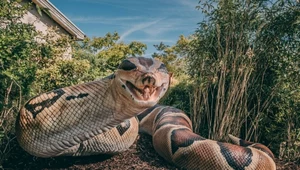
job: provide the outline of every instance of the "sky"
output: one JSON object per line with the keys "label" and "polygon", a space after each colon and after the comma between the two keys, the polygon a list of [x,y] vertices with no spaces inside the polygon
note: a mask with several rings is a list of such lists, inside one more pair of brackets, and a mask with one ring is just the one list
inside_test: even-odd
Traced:
{"label": "sky", "polygon": [[197,27],[197,23],[201,22],[203,18],[203,14],[194,7],[198,4],[198,0],[49,0],[53,4],[68,18],[89,37],[102,37],[109,32],[118,32],[121,41],[128,43],[132,41],[138,41],[146,44],[147,48],[145,56],[151,56],[155,50],[154,45],[162,42],[169,45],[175,44],[181,34],[182,35],[187,36],[193,34]]}

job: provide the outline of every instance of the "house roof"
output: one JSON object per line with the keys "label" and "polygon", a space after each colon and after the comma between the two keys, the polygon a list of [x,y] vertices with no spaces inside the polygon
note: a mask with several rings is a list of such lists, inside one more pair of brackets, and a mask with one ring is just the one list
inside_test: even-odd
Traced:
{"label": "house roof", "polygon": [[48,9],[49,14],[50,12],[50,17],[55,21],[62,27],[70,34],[75,38],[78,40],[82,40],[85,38],[85,34],[73,23],[61,12],[49,1],[47,0],[31,0],[40,7],[43,8]]}

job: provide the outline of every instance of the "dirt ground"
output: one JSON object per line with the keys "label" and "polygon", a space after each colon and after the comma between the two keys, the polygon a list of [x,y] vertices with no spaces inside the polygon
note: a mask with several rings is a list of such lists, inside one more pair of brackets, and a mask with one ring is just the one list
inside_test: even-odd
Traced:
{"label": "dirt ground", "polygon": [[[17,169],[24,170],[26,169],[31,170],[46,170],[50,169],[67,170],[84,170],[89,169],[110,170],[114,169],[129,170],[175,170],[179,169],[167,162],[161,157],[156,153],[152,146],[151,137],[147,135],[141,134],[138,139],[132,147],[127,151],[117,155],[112,156],[106,155],[100,155],[81,157],[67,157],[45,158],[39,158],[31,156],[20,148],[15,140],[11,143],[13,147],[11,151],[11,156],[6,160],[4,162],[2,166],[5,169],[9,169],[13,170]],[[277,169],[280,170],[295,170],[300,169],[300,165],[296,165],[295,163],[289,163],[277,160],[276,159]]]}

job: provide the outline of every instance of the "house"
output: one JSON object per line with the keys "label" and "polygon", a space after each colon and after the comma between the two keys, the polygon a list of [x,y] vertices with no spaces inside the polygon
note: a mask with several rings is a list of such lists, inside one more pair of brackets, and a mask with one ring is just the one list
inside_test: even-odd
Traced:
{"label": "house", "polygon": [[[60,11],[49,1],[47,0],[23,0],[20,4],[25,3],[32,2],[34,3],[29,11],[25,14],[21,20],[21,22],[26,23],[33,24],[36,28],[39,32],[40,31],[45,34],[49,31],[49,28],[56,27],[57,29],[56,33],[58,37],[59,36],[64,35],[68,35],[77,41],[83,40],[85,38],[85,34],[73,23]],[[70,48],[66,50],[65,54],[63,54],[62,58],[71,58],[72,49]],[[44,9],[48,12],[46,12],[42,10],[42,15],[40,15],[36,6],[37,5],[40,9]]]}

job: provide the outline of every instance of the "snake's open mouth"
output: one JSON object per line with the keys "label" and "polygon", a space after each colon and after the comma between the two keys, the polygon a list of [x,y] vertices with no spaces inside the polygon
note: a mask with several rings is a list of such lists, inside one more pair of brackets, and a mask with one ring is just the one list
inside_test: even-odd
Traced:
{"label": "snake's open mouth", "polygon": [[126,81],[126,85],[131,93],[136,99],[141,100],[154,100],[158,98],[159,97],[164,85],[163,83],[160,87],[153,86],[149,86],[147,85],[142,88],[138,88],[131,83],[132,82]]}

